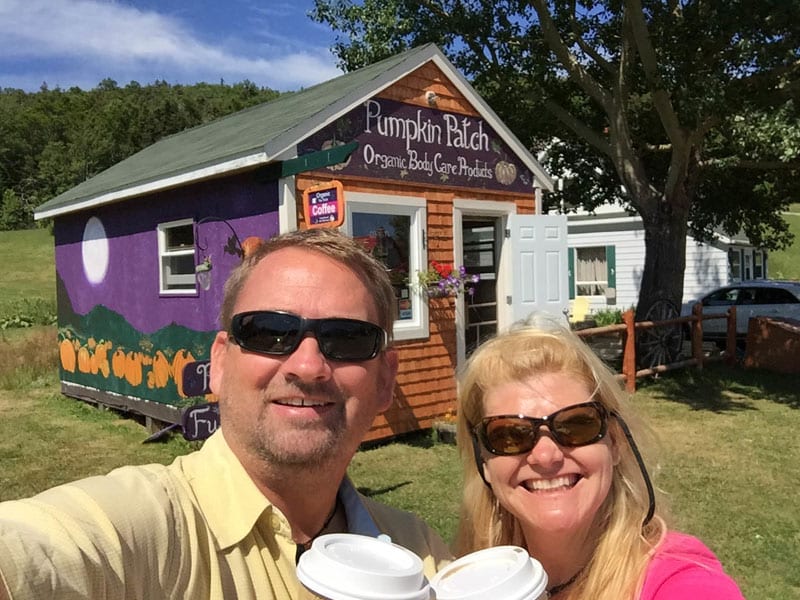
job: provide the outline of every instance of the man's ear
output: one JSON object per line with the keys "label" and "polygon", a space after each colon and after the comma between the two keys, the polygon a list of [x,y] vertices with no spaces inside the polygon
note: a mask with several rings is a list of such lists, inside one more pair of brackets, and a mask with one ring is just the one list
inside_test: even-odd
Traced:
{"label": "man's ear", "polygon": [[227,346],[228,336],[227,332],[222,331],[218,331],[212,344],[210,350],[210,370],[209,383],[211,391],[218,396],[221,388],[221,383],[224,369]]}
{"label": "man's ear", "polygon": [[384,351],[380,357],[381,364],[378,376],[378,387],[377,391],[378,399],[378,414],[383,413],[390,407],[394,399],[394,394],[396,379],[398,368],[398,354],[396,348],[389,348]]}

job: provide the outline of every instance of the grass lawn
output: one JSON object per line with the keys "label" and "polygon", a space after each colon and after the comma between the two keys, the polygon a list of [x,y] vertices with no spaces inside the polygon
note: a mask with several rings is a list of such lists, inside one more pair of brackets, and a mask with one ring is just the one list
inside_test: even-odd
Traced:
{"label": "grass lawn", "polygon": [[21,231],[0,231],[0,257],[3,262],[3,274],[0,278],[0,323],[13,316],[29,318],[36,322],[41,322],[41,315],[46,314],[54,315],[56,294],[53,237],[46,228]]}
{"label": "grass lawn", "polygon": [[20,231],[0,231],[0,257],[2,257],[4,274],[0,281],[0,301],[19,300],[25,298],[37,297],[55,301],[55,285],[54,248],[53,237],[46,228]]}
{"label": "grass lawn", "polygon": [[794,204],[790,206],[790,214],[785,214],[784,218],[788,224],[790,230],[795,236],[793,244],[785,250],[770,252],[768,258],[768,272],[770,277],[776,279],[782,278],[800,280],[800,204]]}
{"label": "grass lawn", "polygon": [[696,534],[718,553],[728,571],[736,577],[748,599],[800,599],[800,509],[796,500],[800,470],[800,446],[795,438],[800,419],[800,377],[735,370],[720,366],[701,372],[686,370],[645,385],[636,395],[637,403],[658,434],[662,445],[661,471],[656,475],[658,484],[666,493],[678,528]]}

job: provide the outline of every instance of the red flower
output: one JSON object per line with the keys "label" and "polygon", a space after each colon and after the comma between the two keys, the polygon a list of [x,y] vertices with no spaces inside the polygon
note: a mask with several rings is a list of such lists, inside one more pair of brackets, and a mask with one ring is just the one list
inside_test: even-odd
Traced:
{"label": "red flower", "polygon": [[444,264],[439,263],[433,260],[430,265],[434,268],[441,278],[445,278],[449,277],[452,272],[452,266]]}

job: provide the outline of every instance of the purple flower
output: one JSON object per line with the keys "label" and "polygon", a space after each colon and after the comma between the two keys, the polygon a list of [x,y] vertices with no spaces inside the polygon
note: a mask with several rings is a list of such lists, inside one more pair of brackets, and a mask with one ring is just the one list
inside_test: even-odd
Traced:
{"label": "purple flower", "polygon": [[458,269],[451,269],[448,265],[444,265],[431,261],[432,267],[419,274],[420,281],[428,297],[454,297],[466,291],[470,296],[474,296],[474,286],[480,279],[478,274],[469,275],[464,265],[459,266]]}

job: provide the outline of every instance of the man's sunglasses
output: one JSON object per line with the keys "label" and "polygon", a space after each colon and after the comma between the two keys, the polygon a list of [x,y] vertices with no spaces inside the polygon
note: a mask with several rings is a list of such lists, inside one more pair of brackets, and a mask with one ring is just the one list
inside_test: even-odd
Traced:
{"label": "man's sunglasses", "polygon": [[530,452],[542,434],[542,425],[547,426],[553,439],[560,445],[566,447],[577,447],[592,444],[602,439],[607,431],[608,412],[602,404],[594,401],[568,406],[542,418],[529,417],[522,415],[503,415],[486,417],[474,428],[474,432],[488,451],[496,455],[516,455]]}
{"label": "man's sunglasses", "polygon": [[286,312],[265,310],[238,313],[233,317],[230,330],[231,339],[241,347],[252,352],[269,355],[289,355],[297,349],[307,332],[312,333],[317,340],[321,353],[329,360],[356,362],[371,360],[388,345],[388,335],[380,326],[365,321],[343,318],[310,319]]}

